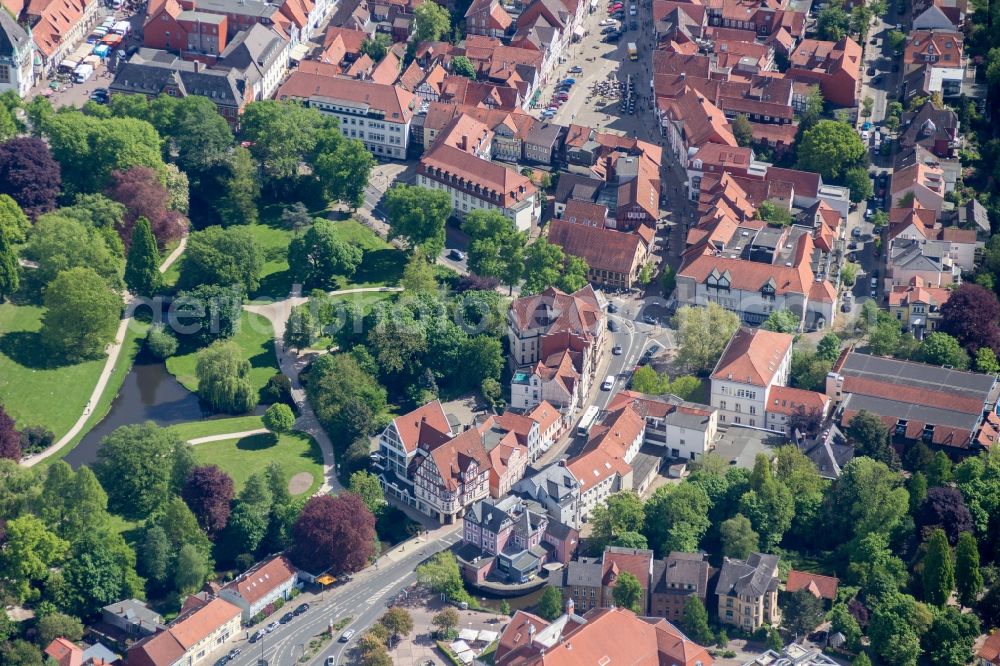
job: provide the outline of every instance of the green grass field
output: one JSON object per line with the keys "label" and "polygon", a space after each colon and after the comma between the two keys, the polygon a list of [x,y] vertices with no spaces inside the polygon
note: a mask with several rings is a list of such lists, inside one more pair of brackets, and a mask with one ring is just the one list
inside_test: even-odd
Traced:
{"label": "green grass field", "polygon": [[405,254],[381,238],[366,226],[354,220],[335,222],[340,239],[359,245],[365,252],[363,261],[351,278],[339,277],[337,286],[338,290],[353,287],[386,286],[396,286],[402,275],[406,260]]}
{"label": "green grass field", "polygon": [[209,419],[179,424],[168,427],[171,431],[184,441],[204,437],[254,430],[263,427],[262,416],[242,416],[238,417],[215,419]]}
{"label": "green grass field", "polygon": [[258,223],[247,227],[261,245],[265,259],[261,274],[260,287],[252,297],[259,299],[263,298],[280,299],[286,297],[290,292],[292,281],[287,260],[287,248],[294,235],[292,231],[286,229],[275,223],[270,224]]}
{"label": "green grass field", "polygon": [[[29,305],[17,306],[7,303],[0,305],[0,402],[20,427],[31,425],[45,426],[53,431],[57,439],[65,434],[82,413],[106,361],[105,357],[71,365],[51,366],[42,348],[39,334],[44,308]],[[132,361],[124,352],[120,361],[126,368]],[[123,373],[118,380],[118,387],[124,377]]]}
{"label": "green grass field", "polygon": [[228,473],[234,480],[237,493],[252,474],[263,470],[273,461],[280,465],[289,480],[298,473],[306,472],[312,476],[313,482],[306,492],[311,494],[321,485],[323,473],[322,456],[318,444],[309,436],[303,433],[293,432],[276,438],[270,434],[257,435],[236,440],[227,440],[196,445],[193,449],[199,464],[215,464]]}
{"label": "green grass field", "polygon": [[[243,350],[243,355],[251,364],[250,378],[253,385],[258,392],[278,370],[273,341],[273,331],[267,319],[260,315],[243,311],[240,330],[232,339]],[[197,391],[198,382],[196,377],[197,349],[168,358],[166,362],[167,369],[186,388],[193,392]]]}

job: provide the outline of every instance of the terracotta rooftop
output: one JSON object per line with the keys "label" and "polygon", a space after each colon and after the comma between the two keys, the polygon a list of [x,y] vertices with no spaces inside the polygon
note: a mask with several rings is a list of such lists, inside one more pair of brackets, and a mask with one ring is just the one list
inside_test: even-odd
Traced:
{"label": "terracotta rooftop", "polygon": [[794,339],[793,335],[760,329],[740,327],[728,343],[711,376],[712,380],[727,380],[762,387],[769,386],[783,359],[790,349]]}
{"label": "terracotta rooftop", "polygon": [[793,570],[789,570],[786,586],[786,591],[792,593],[804,588],[816,597],[831,601],[835,600],[839,583],[839,578]]}
{"label": "terracotta rooftop", "polygon": [[253,568],[252,568],[230,583],[223,588],[236,594],[247,602],[251,606],[261,599],[267,596],[275,589],[285,584],[296,575],[294,567],[284,556],[278,556]]}

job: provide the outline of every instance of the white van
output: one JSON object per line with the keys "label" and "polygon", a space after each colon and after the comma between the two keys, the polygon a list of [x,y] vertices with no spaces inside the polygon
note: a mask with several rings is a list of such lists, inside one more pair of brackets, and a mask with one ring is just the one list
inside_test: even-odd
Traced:
{"label": "white van", "polygon": [[122,20],[115,23],[111,31],[114,33],[119,34],[123,36],[127,35],[130,31],[131,25],[129,21]]}
{"label": "white van", "polygon": [[615,379],[613,375],[608,375],[605,379],[601,386],[601,390],[610,391],[614,385]]}
{"label": "white van", "polygon": [[355,633],[354,629],[349,629],[344,631],[339,638],[339,642],[345,643],[349,642]]}
{"label": "white van", "polygon": [[85,83],[93,74],[94,69],[92,64],[88,63],[84,63],[77,66],[73,74],[73,81],[76,83]]}

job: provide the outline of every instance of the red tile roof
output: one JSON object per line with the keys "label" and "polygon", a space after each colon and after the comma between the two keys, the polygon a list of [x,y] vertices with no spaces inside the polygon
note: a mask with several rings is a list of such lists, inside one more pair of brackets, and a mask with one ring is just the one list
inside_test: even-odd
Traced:
{"label": "red tile roof", "polygon": [[712,380],[727,380],[762,387],[769,385],[787,353],[791,348],[794,336],[788,334],[753,328],[741,327],[734,334],[718,362],[711,376]]}
{"label": "red tile roof", "polygon": [[422,441],[429,441],[435,444],[447,438],[451,430],[450,425],[439,400],[434,400],[402,416],[396,417],[393,421],[401,443],[407,453],[415,452]]}
{"label": "red tile roof", "polygon": [[993,631],[987,638],[977,653],[977,657],[990,663],[1000,665],[1000,631]]}
{"label": "red tile roof", "polygon": [[63,637],[56,637],[44,650],[45,654],[57,662],[58,666],[82,666],[83,650],[77,645]]}
{"label": "red tile roof", "polygon": [[567,254],[583,258],[592,270],[602,270],[629,275],[633,274],[633,267],[642,263],[647,255],[648,247],[644,239],[637,234],[570,222],[560,219],[552,219],[549,224],[548,235],[549,242],[561,246]]}
{"label": "red tile roof", "polygon": [[816,410],[825,413],[826,407],[831,400],[824,393],[777,385],[771,388],[768,397],[768,402],[764,410],[768,412],[787,415],[791,415],[795,409],[801,406],[805,408],[807,413]]}
{"label": "red tile roof", "polygon": [[805,572],[790,570],[786,585],[786,591],[790,593],[805,589],[818,598],[829,600],[835,600],[839,583],[839,578]]}
{"label": "red tile roof", "polygon": [[248,605],[252,605],[271,594],[274,590],[285,584],[296,575],[295,569],[284,556],[278,556],[253,568],[252,568],[235,580],[226,585],[223,589],[227,589],[245,600]]}
{"label": "red tile roof", "polygon": [[[462,182],[467,182],[469,187],[478,186],[484,190],[483,197],[496,201],[501,207],[510,208],[534,195],[537,190],[528,178],[511,169],[490,161],[485,160],[448,145],[439,144],[434,147],[421,158],[417,172],[437,180],[437,171],[443,172],[441,178],[448,178],[453,175]],[[495,197],[489,197],[490,192],[495,193]]]}

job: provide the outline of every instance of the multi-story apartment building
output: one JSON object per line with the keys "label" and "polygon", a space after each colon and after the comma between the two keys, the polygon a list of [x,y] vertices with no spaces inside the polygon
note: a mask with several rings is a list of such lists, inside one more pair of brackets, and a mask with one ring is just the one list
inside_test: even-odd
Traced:
{"label": "multi-story apartment building", "polygon": [[447,441],[436,446],[420,445],[414,460],[413,486],[417,509],[424,513],[438,518],[442,524],[454,522],[456,518],[463,517],[468,506],[488,496],[489,492],[490,460],[480,432],[472,428]]}
{"label": "multi-story apartment building", "polygon": [[764,428],[769,394],[773,386],[783,386],[787,384],[791,363],[793,335],[760,329],[741,327],[734,333],[711,375],[711,405],[719,411],[719,422],[728,425],[741,425]]}
{"label": "multi-story apartment building", "polygon": [[709,406],[683,401],[671,395],[653,396],[622,389],[607,406],[611,411],[628,404],[645,419],[644,443],[663,448],[665,455],[686,460],[694,460],[708,452],[715,439],[718,428],[718,410]]}
{"label": "multi-story apartment building", "polygon": [[544,508],[552,520],[574,528],[581,528],[580,503],[580,485],[575,476],[568,469],[564,460],[549,465],[537,473],[518,481],[512,488],[513,493],[536,502]]}
{"label": "multi-story apartment building", "polygon": [[0,91],[13,90],[18,96],[23,98],[27,96],[34,82],[33,60],[36,48],[29,30],[15,21],[13,17],[6,12],[0,12]]}
{"label": "multi-story apartment building", "polygon": [[650,606],[651,616],[662,617],[674,622],[683,621],[685,605],[689,596],[697,596],[704,604],[708,590],[708,583],[711,569],[703,554],[693,553],[672,552],[662,561],[653,561],[653,583],[651,591]]}
{"label": "multi-story apartment building", "polygon": [[402,159],[406,157],[413,115],[419,104],[419,98],[400,87],[361,80],[336,77],[318,73],[323,70],[322,63],[312,69],[304,63],[299,70],[292,73],[277,92],[277,99],[298,99],[306,105],[338,119],[340,129],[346,137],[359,139],[371,153],[379,157]]}
{"label": "multi-story apartment building", "polygon": [[496,210],[510,218],[516,229],[524,232],[539,222],[541,211],[541,197],[530,179],[511,169],[483,159],[453,146],[443,143],[438,143],[422,157],[417,170],[417,185],[442,190],[450,195],[455,217],[462,218],[471,210]]}
{"label": "multi-story apartment building", "polygon": [[544,400],[570,414],[578,407],[592,383],[603,345],[606,324],[604,311],[592,287],[588,285],[569,295],[552,287],[539,294],[517,299],[511,305],[508,315],[508,338],[512,364],[516,368],[511,385],[511,407],[529,410]]}
{"label": "multi-story apartment building", "polygon": [[720,622],[738,627],[745,632],[752,633],[765,624],[776,626],[780,626],[781,614],[778,605],[778,557],[770,554],[752,553],[746,562],[729,558],[725,558],[719,575],[715,593],[718,598],[718,618]]}
{"label": "multi-story apartment building", "polygon": [[128,650],[127,661],[130,666],[170,666],[178,664],[193,666],[204,662],[211,653],[240,634],[242,613],[239,607],[221,598],[212,598],[207,601],[194,597],[189,597],[180,615],[166,627],[154,634],[136,642]]}
{"label": "multi-story apartment building", "polygon": [[397,417],[383,430],[379,437],[378,461],[375,466],[380,472],[380,482],[385,492],[397,499],[412,505],[416,504],[412,481],[409,475],[410,465],[422,444],[426,447],[437,445],[451,438],[452,429],[448,419],[439,401],[435,400],[424,405],[403,416]]}
{"label": "multi-story apartment building", "polygon": [[901,324],[904,330],[911,332],[917,340],[922,340],[925,334],[936,330],[941,317],[940,309],[952,293],[950,289],[925,285],[924,280],[918,275],[911,279],[909,284],[894,286],[888,294],[889,311]]}

